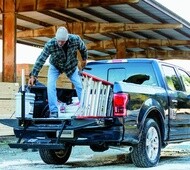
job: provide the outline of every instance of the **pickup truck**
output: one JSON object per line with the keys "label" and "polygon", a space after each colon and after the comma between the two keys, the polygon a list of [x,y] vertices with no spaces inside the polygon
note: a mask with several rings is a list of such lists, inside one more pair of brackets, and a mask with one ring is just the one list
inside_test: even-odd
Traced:
{"label": "pickup truck", "polygon": [[[15,135],[18,139],[17,143],[9,143],[10,148],[23,148],[21,149],[35,148],[39,149],[39,153],[43,161],[48,164],[62,164],[66,163],[70,156],[73,146],[79,145],[82,146],[89,146],[94,152],[102,152],[112,148],[125,148],[130,153],[131,159],[135,166],[140,167],[152,167],[157,165],[160,159],[161,149],[171,143],[177,143],[186,141],[190,139],[190,76],[188,72],[182,68],[156,59],[146,59],[140,58],[130,59],[124,59],[104,60],[89,62],[83,71],[83,78],[89,78],[87,85],[92,80],[101,82],[100,85],[104,84],[109,88],[105,94],[103,88],[99,90],[100,94],[104,93],[101,97],[91,97],[98,93],[98,85],[93,84],[91,89],[85,92],[82,97],[88,97],[85,102],[96,100],[98,108],[88,109],[95,101],[85,108],[81,106],[85,103],[80,103],[79,110],[71,116],[62,117],[55,119],[48,118],[48,113],[46,87],[32,87],[30,92],[35,93],[34,113],[32,118],[28,118],[24,116],[17,118],[17,125],[13,126]],[[72,97],[76,97],[76,93],[74,89],[57,89],[58,97],[60,101],[68,104],[72,103]],[[97,110],[105,110],[99,114]],[[97,86],[94,91],[94,86]],[[100,104],[106,101],[106,103]]]}

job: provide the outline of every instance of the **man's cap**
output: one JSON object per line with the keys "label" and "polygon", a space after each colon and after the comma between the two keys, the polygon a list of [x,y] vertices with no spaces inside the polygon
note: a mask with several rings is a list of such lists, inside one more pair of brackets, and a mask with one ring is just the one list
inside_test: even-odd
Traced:
{"label": "man's cap", "polygon": [[68,39],[68,30],[64,27],[59,27],[57,30],[56,35],[55,36],[58,41],[67,41]]}

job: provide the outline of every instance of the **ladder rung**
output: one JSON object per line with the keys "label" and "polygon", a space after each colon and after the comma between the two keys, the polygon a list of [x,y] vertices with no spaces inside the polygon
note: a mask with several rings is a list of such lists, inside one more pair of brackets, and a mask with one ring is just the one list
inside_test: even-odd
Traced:
{"label": "ladder rung", "polygon": [[106,117],[106,113],[108,105],[108,100],[111,88],[111,83],[100,79],[89,74],[83,74],[82,80],[83,86],[80,104],[80,107],[76,113],[76,116],[80,116],[85,117],[85,116],[92,117]]}

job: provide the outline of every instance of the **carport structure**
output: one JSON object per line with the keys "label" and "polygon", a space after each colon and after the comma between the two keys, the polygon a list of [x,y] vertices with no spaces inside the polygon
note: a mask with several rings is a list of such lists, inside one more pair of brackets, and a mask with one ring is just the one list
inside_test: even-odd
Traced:
{"label": "carport structure", "polygon": [[166,59],[176,58],[181,59],[189,59],[190,49],[190,24],[182,18],[158,3],[154,0],[0,0],[0,18],[1,24],[0,29],[3,42],[3,67],[2,80],[5,82],[15,82],[16,78],[16,43],[21,43],[41,48],[48,40],[54,36],[56,31],[59,26],[66,26],[70,33],[78,34],[85,42],[89,51],[89,59],[97,60],[102,59],[141,57],[151,58]]}

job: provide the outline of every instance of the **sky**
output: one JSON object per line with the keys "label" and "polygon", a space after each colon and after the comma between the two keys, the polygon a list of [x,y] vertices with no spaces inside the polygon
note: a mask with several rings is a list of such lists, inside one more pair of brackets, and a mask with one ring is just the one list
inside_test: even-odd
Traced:
{"label": "sky", "polygon": [[[26,63],[32,64],[34,63],[36,59],[39,55],[41,53],[42,49],[29,46],[25,45],[17,44],[16,49],[16,62],[17,64]],[[156,1],[172,11],[183,18],[189,22],[190,22],[190,18],[189,5],[190,0],[156,0]],[[2,49],[1,47],[0,50],[0,72],[2,72]],[[2,43],[0,40],[0,46],[2,47]],[[48,61],[45,63],[48,64]],[[189,68],[189,63],[188,66],[187,68]]]}
{"label": "sky", "polygon": [[[35,61],[40,54],[42,50],[42,49],[30,46],[19,44],[17,42],[16,49],[16,63],[19,64],[23,63],[34,64]],[[2,72],[2,49],[1,47],[0,50],[0,72]],[[2,47],[2,41],[0,41],[0,46]],[[47,65],[47,62],[46,63]]]}
{"label": "sky", "polygon": [[156,1],[172,11],[183,18],[189,22],[190,22],[190,17],[189,6],[190,0],[156,0]]}

